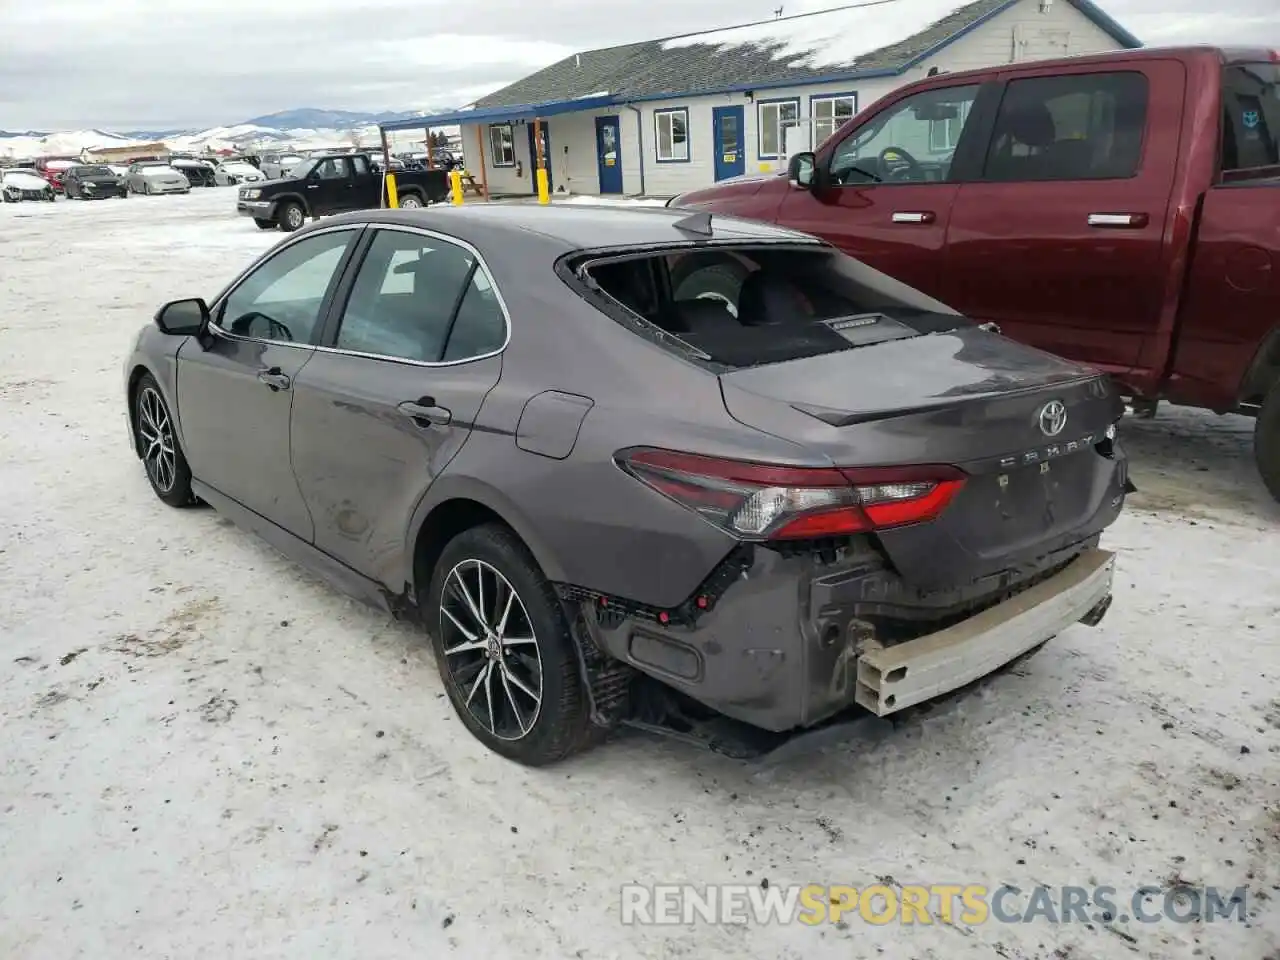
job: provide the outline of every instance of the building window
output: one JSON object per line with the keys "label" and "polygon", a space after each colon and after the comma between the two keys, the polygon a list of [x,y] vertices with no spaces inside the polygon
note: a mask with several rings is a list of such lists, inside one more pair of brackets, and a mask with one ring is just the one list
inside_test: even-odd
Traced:
{"label": "building window", "polygon": [[690,158],[688,135],[688,108],[673,108],[654,111],[656,134],[656,157],[658,162],[687,162]]}
{"label": "building window", "polygon": [[495,124],[488,127],[493,167],[508,167],[515,166],[514,140],[512,124]]}
{"label": "building window", "polygon": [[833,134],[856,113],[856,94],[833,96],[811,97],[810,102],[812,125],[812,146],[815,148]]}
{"label": "building window", "polygon": [[758,156],[762,159],[778,159],[785,150],[786,129],[799,125],[799,99],[788,100],[764,101],[758,102]]}

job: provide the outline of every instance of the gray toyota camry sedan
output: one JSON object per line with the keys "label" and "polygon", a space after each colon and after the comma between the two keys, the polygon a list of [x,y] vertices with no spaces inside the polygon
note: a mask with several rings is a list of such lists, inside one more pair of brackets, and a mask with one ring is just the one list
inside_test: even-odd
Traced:
{"label": "gray toyota camry sedan", "polygon": [[[169,302],[139,334],[124,368],[131,441],[157,497],[175,508],[203,501],[349,592],[420,623],[430,636],[443,683],[464,725],[489,748],[528,765],[553,762],[627,723],[724,745],[728,728],[781,739],[859,715],[888,715],[973,682],[1079,622],[1097,624],[1110,604],[1113,556],[1098,544],[1131,489],[1114,427],[1124,408],[1104,376],[979,328],[947,307],[806,235],[758,223],[664,208],[481,206],[369,211],[332,218],[288,236],[212,298]],[[750,271],[737,299],[676,299],[671,279],[682,259],[713,247]]]}

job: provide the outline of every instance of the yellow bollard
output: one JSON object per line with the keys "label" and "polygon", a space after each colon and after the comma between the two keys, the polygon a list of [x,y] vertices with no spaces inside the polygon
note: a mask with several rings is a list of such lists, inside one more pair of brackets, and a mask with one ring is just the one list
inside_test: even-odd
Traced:
{"label": "yellow bollard", "polygon": [[464,201],[463,198],[463,190],[461,172],[455,168],[449,174],[451,190],[451,201],[453,205],[462,205]]}
{"label": "yellow bollard", "polygon": [[536,176],[538,199],[539,204],[550,204],[549,184],[548,171],[543,168],[539,168],[536,172]]}
{"label": "yellow bollard", "polygon": [[393,209],[398,208],[398,195],[396,187],[395,177],[393,173],[388,172],[385,177],[386,190],[388,206]]}

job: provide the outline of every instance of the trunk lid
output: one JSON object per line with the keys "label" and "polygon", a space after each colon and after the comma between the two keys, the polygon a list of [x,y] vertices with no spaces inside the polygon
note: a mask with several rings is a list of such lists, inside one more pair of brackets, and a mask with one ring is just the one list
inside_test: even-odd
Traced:
{"label": "trunk lid", "polygon": [[1105,433],[1122,415],[1123,403],[1102,374],[974,327],[962,328],[737,370],[719,375],[726,409],[739,422],[794,441],[844,467],[943,464],[961,467],[970,477],[942,516],[930,523],[881,531],[879,540],[903,577],[924,587],[953,585],[1036,561],[1065,545],[1090,537],[1114,520],[1125,479],[1123,460]]}

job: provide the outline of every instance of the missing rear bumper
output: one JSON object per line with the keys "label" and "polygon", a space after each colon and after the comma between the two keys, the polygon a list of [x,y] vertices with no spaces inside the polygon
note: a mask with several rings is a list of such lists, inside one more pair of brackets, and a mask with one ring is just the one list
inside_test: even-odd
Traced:
{"label": "missing rear bumper", "polygon": [[888,648],[874,644],[860,653],[857,664],[856,703],[880,717],[887,715],[959,688],[986,675],[1080,621],[1096,624],[1109,606],[1114,568],[1114,553],[1096,548],[1082,555],[1061,572],[994,607],[950,627]]}

